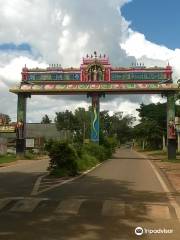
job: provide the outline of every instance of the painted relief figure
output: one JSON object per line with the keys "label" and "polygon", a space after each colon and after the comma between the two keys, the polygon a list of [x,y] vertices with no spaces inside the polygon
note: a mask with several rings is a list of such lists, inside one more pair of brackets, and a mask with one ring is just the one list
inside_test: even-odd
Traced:
{"label": "painted relief figure", "polygon": [[169,121],[168,128],[168,139],[176,139],[176,133],[174,121]]}
{"label": "painted relief figure", "polygon": [[88,70],[88,81],[102,81],[104,79],[103,75],[103,71],[101,66],[99,65],[94,64],[96,65],[91,65]]}
{"label": "painted relief figure", "polygon": [[24,137],[24,125],[22,121],[21,120],[17,122],[16,127],[16,131],[17,139],[23,139]]}

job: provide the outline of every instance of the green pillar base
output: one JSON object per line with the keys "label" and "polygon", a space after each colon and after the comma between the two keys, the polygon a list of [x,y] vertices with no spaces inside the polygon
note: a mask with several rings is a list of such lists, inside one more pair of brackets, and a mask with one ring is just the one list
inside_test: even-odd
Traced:
{"label": "green pillar base", "polygon": [[92,101],[91,119],[91,142],[98,144],[99,144],[99,120],[100,114],[99,110],[100,106],[99,102],[101,101],[99,101],[100,97],[99,94],[95,93],[91,95]]}
{"label": "green pillar base", "polygon": [[16,139],[16,154],[17,158],[20,158],[25,156],[25,139]]}
{"label": "green pillar base", "polygon": [[174,92],[169,92],[167,95],[167,134],[168,144],[167,148],[168,152],[168,160],[175,160],[176,158],[176,141],[175,124],[175,97]]}
{"label": "green pillar base", "polygon": [[169,139],[168,142],[168,160],[176,160],[176,140],[172,139]]}

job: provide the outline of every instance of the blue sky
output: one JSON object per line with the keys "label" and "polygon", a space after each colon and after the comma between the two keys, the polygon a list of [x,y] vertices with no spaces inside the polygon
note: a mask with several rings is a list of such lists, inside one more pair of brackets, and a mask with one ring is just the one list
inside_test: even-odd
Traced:
{"label": "blue sky", "polygon": [[178,0],[134,0],[126,5],[122,8],[122,15],[128,20],[132,22],[131,27],[134,31],[142,32],[146,37],[149,40],[160,45],[164,45],[171,49],[180,48],[180,1]]}
{"label": "blue sky", "polygon": [[18,45],[17,45],[13,43],[3,43],[1,44],[0,45],[0,51],[5,51],[3,52],[12,51],[26,51],[30,53],[31,53],[31,49],[32,50],[30,45],[26,43],[22,43]]}
{"label": "blue sky", "polygon": [[[1,2],[0,61],[0,84],[1,88],[0,95],[1,99],[0,112],[10,115],[12,119],[16,119],[17,96],[9,93],[9,88],[20,83],[22,67],[26,64],[27,68],[33,68],[37,67],[44,68],[51,64],[59,63],[64,67],[75,67],[80,65],[82,57],[92,53],[96,50],[99,53],[106,53],[109,57],[111,64],[117,66],[129,66],[134,62],[139,62],[143,63],[148,67],[155,66],[165,66],[169,62],[173,69],[175,81],[180,78],[180,31],[179,22],[180,0],[133,0],[126,5],[127,0],[59,0],[34,1],[26,0],[7,0]],[[31,122],[38,122],[46,113],[53,119],[55,112],[67,110],[65,109],[73,110],[78,107],[84,107],[88,108],[89,104],[85,95],[82,99],[69,96],[56,97],[34,96],[28,100],[28,114],[27,119]],[[101,102],[101,110],[122,111],[127,114],[132,114],[137,117],[136,110],[141,102],[148,103],[162,100],[156,96],[122,96],[106,98]],[[132,22],[130,31],[128,23],[126,19]],[[117,12],[122,6],[121,13]],[[87,18],[90,12],[91,16]]]}

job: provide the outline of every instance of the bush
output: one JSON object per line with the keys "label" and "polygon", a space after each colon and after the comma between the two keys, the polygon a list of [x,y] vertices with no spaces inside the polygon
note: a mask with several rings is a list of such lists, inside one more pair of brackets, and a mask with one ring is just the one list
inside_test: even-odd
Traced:
{"label": "bush", "polygon": [[89,155],[86,153],[82,154],[82,155],[80,159],[78,159],[77,163],[79,172],[80,171],[84,171],[98,164],[98,160],[94,157]]}
{"label": "bush", "polygon": [[58,169],[64,173],[64,175],[66,175],[73,176],[77,174],[78,168],[77,164],[78,156],[73,146],[67,143],[64,143],[56,141],[55,142],[51,142],[48,146],[48,149],[50,158],[50,162],[49,169],[52,173],[57,171],[57,169]]}
{"label": "bush", "polygon": [[101,141],[100,143],[104,146],[106,158],[108,158],[112,157],[113,152],[114,153],[117,146],[118,145],[117,140],[115,137],[104,137],[100,139],[102,140]]}
{"label": "bush", "polygon": [[45,146],[44,147],[45,151],[49,152],[53,145],[55,141],[52,139],[48,139],[50,140],[45,141]]}
{"label": "bush", "polygon": [[105,148],[102,146],[95,143],[90,143],[88,144],[84,144],[82,149],[83,153],[87,153],[89,155],[94,157],[101,162],[102,160],[103,162],[106,158],[105,152]]}
{"label": "bush", "polygon": [[83,145],[79,143],[74,143],[76,144],[72,145],[66,142],[62,142],[50,140],[46,143],[45,148],[49,153],[50,160],[49,169],[51,174],[61,176],[72,176],[77,175],[78,171],[82,171],[86,170],[111,157],[113,152],[114,152],[116,146],[116,142],[114,138],[104,138],[103,141],[103,145],[99,145],[95,143],[91,143],[85,144]]}
{"label": "bush", "polygon": [[79,143],[74,143],[73,146],[77,153],[78,157],[79,158],[83,157],[82,156],[83,151],[82,153],[83,144]]}

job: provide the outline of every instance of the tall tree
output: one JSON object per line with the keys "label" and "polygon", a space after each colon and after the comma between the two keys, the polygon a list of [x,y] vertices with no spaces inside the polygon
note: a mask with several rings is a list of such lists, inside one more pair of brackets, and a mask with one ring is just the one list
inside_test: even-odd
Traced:
{"label": "tall tree", "polygon": [[79,137],[82,141],[86,138],[89,138],[90,134],[91,124],[91,114],[89,110],[86,111],[85,108],[78,108],[75,110],[74,117],[75,115],[76,129],[78,135],[79,133]]}
{"label": "tall tree", "polygon": [[3,124],[9,124],[11,121],[11,119],[9,115],[2,113],[0,113],[0,120],[2,123]]}
{"label": "tall tree", "polygon": [[[163,149],[165,149],[165,145],[164,147],[166,137],[167,127],[167,104],[165,103],[161,104],[161,103],[154,104],[152,103],[147,105],[141,104],[139,109],[136,110],[139,112],[140,120],[140,124],[134,127],[134,134],[139,141],[144,142],[143,146],[144,145],[146,145],[146,147],[153,149],[159,149],[163,147]],[[176,114],[177,116],[180,111],[180,107],[176,105]]]}
{"label": "tall tree", "polygon": [[167,119],[166,103],[161,104],[161,103],[154,104],[152,103],[147,105],[141,104],[139,109],[136,110],[139,112],[139,117],[141,118],[141,122],[148,120],[148,121],[152,121],[156,122],[157,126],[161,128],[163,130],[161,131],[166,131]]}
{"label": "tall tree", "polygon": [[41,121],[42,124],[50,124],[52,121],[46,113],[45,117],[44,115]]}
{"label": "tall tree", "polygon": [[100,113],[100,123],[101,131],[107,136],[114,136],[114,134],[119,141],[119,142],[124,143],[132,139],[132,133],[131,135],[132,126],[133,121],[134,123],[135,118],[130,115],[123,116],[123,113],[121,112],[117,112],[110,116],[108,111],[104,111]]}
{"label": "tall tree", "polygon": [[[91,122],[91,109],[90,107],[87,111],[83,108],[77,108],[73,114],[71,111],[66,110],[65,112],[60,112],[56,113],[56,115],[55,122],[58,130],[69,130],[74,133],[75,139],[75,141],[84,142],[82,141],[86,138],[90,138]],[[122,144],[132,138],[131,130],[132,128],[132,123],[135,119],[133,117],[128,115],[124,117],[122,112],[119,112],[115,113],[111,116],[110,116],[108,111],[103,111],[101,112],[100,113],[100,135],[111,137],[115,135],[119,140]]]}
{"label": "tall tree", "polygon": [[76,121],[75,117],[71,111],[67,110],[64,112],[56,112],[56,115],[55,120],[56,126],[59,131],[62,130],[67,130],[74,131],[76,128]]}

